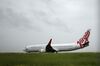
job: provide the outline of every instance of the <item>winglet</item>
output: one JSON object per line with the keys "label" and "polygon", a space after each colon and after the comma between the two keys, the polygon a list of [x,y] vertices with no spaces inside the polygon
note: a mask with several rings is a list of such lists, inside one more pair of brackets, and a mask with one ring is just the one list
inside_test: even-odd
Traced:
{"label": "winglet", "polygon": [[52,37],[48,43],[48,45],[51,45],[52,39]]}

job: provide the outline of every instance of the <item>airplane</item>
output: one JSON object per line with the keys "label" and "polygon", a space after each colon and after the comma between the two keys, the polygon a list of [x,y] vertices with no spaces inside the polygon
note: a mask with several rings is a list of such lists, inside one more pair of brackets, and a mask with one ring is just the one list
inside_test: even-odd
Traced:
{"label": "airplane", "polygon": [[54,44],[50,43],[52,42],[52,37],[50,40],[48,43],[49,44],[42,44],[30,45],[26,46],[24,51],[29,53],[32,52],[52,52],[50,53],[57,52],[55,53],[62,51],[70,51],[84,48],[88,46],[89,46],[89,39],[88,41],[90,34],[90,30],[92,29],[88,29],[84,34],[82,37],[82,39],[81,37],[78,41],[71,43],[58,44]]}

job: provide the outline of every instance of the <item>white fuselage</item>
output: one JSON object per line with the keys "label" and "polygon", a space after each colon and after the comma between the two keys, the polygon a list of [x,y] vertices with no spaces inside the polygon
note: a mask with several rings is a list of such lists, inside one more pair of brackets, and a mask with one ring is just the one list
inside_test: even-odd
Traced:
{"label": "white fuselage", "polygon": [[65,51],[69,51],[78,49],[83,48],[89,46],[89,42],[88,39],[90,35],[90,29],[88,30],[84,33],[83,37],[78,40],[77,42],[73,43],[59,44],[54,44],[50,43],[52,42],[52,37],[50,40],[48,43],[49,44],[39,44],[26,46],[25,51],[28,52],[52,52]]}
{"label": "white fuselage", "polygon": [[[80,49],[80,45],[76,43],[68,43],[66,44],[53,44],[51,45],[52,47],[53,48],[57,51],[69,51],[73,50]],[[47,44],[35,44],[37,45],[32,45],[26,46],[25,51],[28,52],[45,52],[47,50],[45,48]]]}

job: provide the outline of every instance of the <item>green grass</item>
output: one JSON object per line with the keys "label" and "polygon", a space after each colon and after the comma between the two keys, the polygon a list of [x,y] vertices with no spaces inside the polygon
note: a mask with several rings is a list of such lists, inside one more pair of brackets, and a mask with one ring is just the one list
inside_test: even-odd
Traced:
{"label": "green grass", "polygon": [[54,53],[30,53],[32,54],[24,53],[0,53],[0,66],[100,66],[100,62],[99,64],[100,60],[100,53],[56,53],[58,54]]}

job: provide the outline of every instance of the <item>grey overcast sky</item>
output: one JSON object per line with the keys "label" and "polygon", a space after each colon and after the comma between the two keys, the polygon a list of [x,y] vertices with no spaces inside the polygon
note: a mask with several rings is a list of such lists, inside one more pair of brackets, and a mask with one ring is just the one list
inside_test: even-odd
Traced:
{"label": "grey overcast sky", "polygon": [[99,51],[98,47],[99,43],[98,38],[98,0],[0,0],[0,52],[20,52],[23,50],[26,45],[39,44],[47,44],[50,38],[53,38],[53,42],[51,43],[63,43],[74,42],[78,40],[84,33],[87,29],[91,28],[92,29],[90,39],[90,46],[86,48],[79,50],[76,51],[79,52],[86,52],[84,51],[91,52],[95,52]]}

